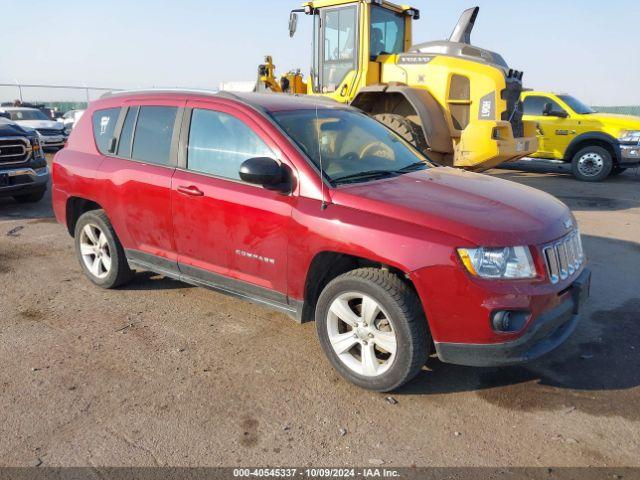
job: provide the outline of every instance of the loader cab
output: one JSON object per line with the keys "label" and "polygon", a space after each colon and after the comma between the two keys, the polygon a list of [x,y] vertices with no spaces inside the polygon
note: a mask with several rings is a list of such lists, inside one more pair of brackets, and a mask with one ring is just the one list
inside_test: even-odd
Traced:
{"label": "loader cab", "polygon": [[[406,52],[411,44],[411,20],[420,16],[416,9],[406,9],[381,0],[348,2],[334,0],[310,2],[301,11],[313,17],[313,55],[311,77],[308,88],[310,93],[327,95],[335,100],[346,103],[352,100],[358,89],[380,81],[380,62],[386,56]],[[290,23],[290,33],[294,34],[296,23],[293,11]]]}

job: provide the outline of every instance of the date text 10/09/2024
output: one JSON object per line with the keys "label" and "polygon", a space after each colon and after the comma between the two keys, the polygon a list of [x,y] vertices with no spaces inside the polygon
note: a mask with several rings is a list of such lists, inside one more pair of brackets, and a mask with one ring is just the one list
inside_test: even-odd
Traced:
{"label": "date text 10/09/2024", "polygon": [[305,468],[301,469],[295,468],[257,468],[253,469],[233,469],[233,478],[240,478],[259,477],[268,478],[337,478],[399,478],[400,474],[397,470],[382,468],[365,468],[361,469],[345,468]]}

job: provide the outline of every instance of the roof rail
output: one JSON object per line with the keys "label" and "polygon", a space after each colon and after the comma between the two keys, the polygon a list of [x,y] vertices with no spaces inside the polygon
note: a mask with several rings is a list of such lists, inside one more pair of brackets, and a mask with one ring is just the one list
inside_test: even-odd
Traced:
{"label": "roof rail", "polygon": [[218,90],[196,89],[181,88],[175,87],[177,88],[146,88],[136,89],[120,90],[110,91],[104,94],[100,97],[101,99],[130,94],[143,94],[182,93],[188,93],[212,95],[216,95],[220,92]]}

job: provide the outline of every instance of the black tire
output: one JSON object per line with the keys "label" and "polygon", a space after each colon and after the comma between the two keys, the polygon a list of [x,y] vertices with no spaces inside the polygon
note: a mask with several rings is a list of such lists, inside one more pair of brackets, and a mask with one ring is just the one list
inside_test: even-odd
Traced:
{"label": "black tire", "polygon": [[[325,354],[336,371],[347,380],[365,389],[381,392],[391,391],[398,388],[415,377],[426,363],[431,343],[426,319],[420,302],[415,292],[397,276],[387,271],[373,268],[366,268],[352,271],[335,278],[324,289],[319,298],[316,309],[316,322],[318,338]],[[383,374],[368,377],[357,373],[341,361],[331,345],[328,328],[329,309],[334,301],[341,295],[348,292],[355,292],[364,294],[375,300],[388,314],[392,322],[397,344],[396,353],[390,367]]]}
{"label": "black tire", "polygon": [[[608,177],[612,171],[614,166],[612,157],[609,151],[602,147],[598,146],[588,146],[578,151],[574,156],[572,160],[572,172],[575,178],[581,181],[588,182],[598,182],[602,181]],[[591,157],[602,160],[602,164],[599,168],[592,159],[590,162],[595,166],[591,170],[588,161],[584,157]],[[586,165],[581,165],[581,161],[586,162]]]}
{"label": "black tire", "polygon": [[[107,289],[113,289],[124,285],[130,282],[133,278],[134,274],[130,268],[123,248],[106,214],[103,210],[95,210],[83,214],[77,221],[74,235],[75,239],[76,255],[85,274],[93,283],[102,288]],[[111,267],[106,277],[100,278],[93,274],[86,265],[80,250],[80,245],[82,230],[89,224],[97,226],[106,237],[109,254],[111,258]]]}
{"label": "black tire", "polygon": [[421,127],[408,119],[402,115],[387,113],[373,115],[374,118],[398,135],[421,152],[428,153],[428,145]]}
{"label": "black tire", "polygon": [[42,200],[46,192],[46,187],[41,189],[40,189],[28,194],[18,195],[13,197],[17,202],[22,204],[31,203],[36,203]]}
{"label": "black tire", "polygon": [[610,175],[613,176],[617,176],[623,173],[627,170],[627,168],[616,166],[614,166],[612,170]]}

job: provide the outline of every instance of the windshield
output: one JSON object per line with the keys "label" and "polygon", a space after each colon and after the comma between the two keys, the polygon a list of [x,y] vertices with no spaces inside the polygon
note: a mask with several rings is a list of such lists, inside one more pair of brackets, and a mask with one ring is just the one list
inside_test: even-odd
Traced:
{"label": "windshield", "polygon": [[39,110],[30,110],[24,109],[26,110],[17,110],[9,111],[12,120],[16,121],[29,120],[51,120],[44,113]]}
{"label": "windshield", "polygon": [[319,169],[322,159],[322,170],[332,183],[337,184],[362,182],[407,173],[411,171],[428,168],[432,166],[425,157],[421,155],[396,135],[374,119],[355,111],[323,108],[318,110],[303,110],[276,112],[272,114],[273,118],[300,147]]}
{"label": "windshield", "polygon": [[567,95],[558,95],[558,97],[566,103],[575,113],[580,114],[589,114],[598,113],[593,109],[586,105],[579,100],[574,97]]}

